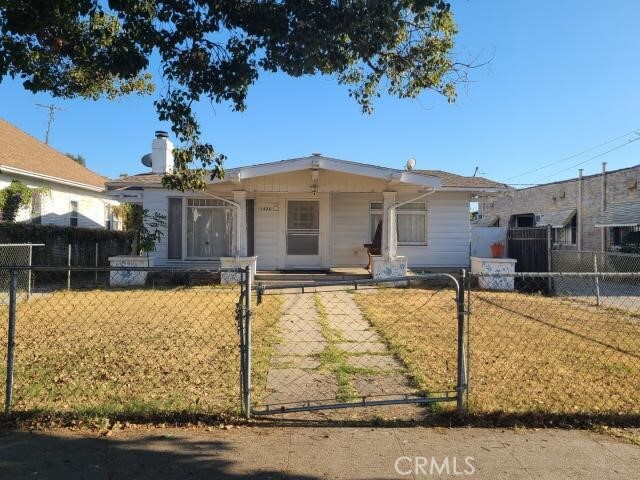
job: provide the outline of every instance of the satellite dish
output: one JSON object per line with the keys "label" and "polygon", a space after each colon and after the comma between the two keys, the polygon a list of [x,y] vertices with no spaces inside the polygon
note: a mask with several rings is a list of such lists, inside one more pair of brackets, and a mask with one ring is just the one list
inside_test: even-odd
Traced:
{"label": "satellite dish", "polygon": [[147,167],[152,167],[152,163],[151,154],[145,154],[141,159],[142,164]]}
{"label": "satellite dish", "polygon": [[415,158],[409,158],[406,163],[406,169],[407,171],[411,171],[415,169],[416,163],[416,162]]}

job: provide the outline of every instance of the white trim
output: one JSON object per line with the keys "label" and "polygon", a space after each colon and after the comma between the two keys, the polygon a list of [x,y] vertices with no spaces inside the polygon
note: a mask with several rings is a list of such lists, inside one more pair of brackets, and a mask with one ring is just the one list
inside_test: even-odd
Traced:
{"label": "white trim", "polygon": [[97,192],[106,192],[106,187],[97,187],[79,182],[77,182],[70,180],[60,179],[62,178],[37,173],[3,165],[0,165],[0,173],[11,173],[37,179],[44,180],[85,189]]}
{"label": "white trim", "polygon": [[262,176],[286,173],[309,169],[320,169],[387,180],[395,185],[403,183],[435,188],[442,188],[442,181],[439,177],[372,165],[363,164],[319,156],[311,156],[245,167],[240,167],[227,170],[225,178],[221,179],[213,179],[210,183],[220,183],[228,181],[227,176],[231,178],[233,183],[238,183],[243,180]]}

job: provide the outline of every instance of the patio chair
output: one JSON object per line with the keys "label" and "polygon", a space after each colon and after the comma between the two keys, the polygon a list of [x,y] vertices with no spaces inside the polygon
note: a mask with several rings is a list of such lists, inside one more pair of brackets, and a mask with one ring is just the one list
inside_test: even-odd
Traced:
{"label": "patio chair", "polygon": [[374,236],[371,243],[362,245],[366,248],[368,255],[368,261],[367,270],[371,271],[372,263],[372,255],[381,255],[381,248],[382,226],[382,221],[379,221],[375,231]]}

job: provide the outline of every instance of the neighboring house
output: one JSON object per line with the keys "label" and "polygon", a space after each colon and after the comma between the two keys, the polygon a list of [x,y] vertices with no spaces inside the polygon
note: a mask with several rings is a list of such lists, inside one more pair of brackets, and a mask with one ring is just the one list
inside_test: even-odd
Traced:
{"label": "neighboring house", "polygon": [[117,221],[113,213],[113,206],[119,203],[105,195],[105,178],[99,175],[0,118],[0,188],[5,188],[15,179],[31,187],[44,187],[48,192],[34,194],[29,208],[22,208],[18,213],[16,221],[30,221],[34,223],[78,227],[118,229]]}
{"label": "neighboring house", "polygon": [[550,225],[553,229],[553,241],[556,247],[591,251],[619,249],[628,237],[629,232],[638,231],[640,226],[640,195],[638,187],[640,176],[640,165],[607,172],[604,162],[603,173],[585,176],[580,173],[579,178],[520,189],[512,189],[497,196],[483,199],[479,205],[480,218],[474,224],[484,226],[500,226],[523,227]]}
{"label": "neighboring house", "polygon": [[164,189],[160,183],[163,174],[173,168],[172,144],[163,132],[157,132],[150,155],[143,156],[143,163],[152,168],[151,172],[108,181],[107,185],[111,195],[121,201],[140,203],[151,212],[160,212],[167,216],[167,230],[155,253],[155,265],[217,262],[222,257],[239,257],[256,256],[258,269],[306,269],[365,266],[368,259],[364,244],[370,243],[378,224],[382,220],[382,252],[406,256],[410,267],[444,268],[469,266],[469,206],[473,195],[502,192],[504,185],[481,178],[465,177],[439,171],[419,170],[407,171],[335,159],[316,154],[310,156],[226,170],[225,179],[211,181],[206,192],[181,192]]}

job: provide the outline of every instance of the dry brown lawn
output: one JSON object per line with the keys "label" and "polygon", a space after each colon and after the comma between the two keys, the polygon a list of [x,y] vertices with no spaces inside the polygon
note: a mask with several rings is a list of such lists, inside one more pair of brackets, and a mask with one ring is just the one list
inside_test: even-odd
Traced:
{"label": "dry brown lawn", "polygon": [[[206,413],[237,412],[239,407],[239,339],[235,317],[239,289],[216,287],[194,287],[159,290],[119,290],[63,291],[34,297],[18,304],[16,341],[14,411],[37,410],[102,414],[122,413],[141,414],[175,412]],[[279,314],[279,298],[272,296],[265,298],[266,305],[255,310],[253,318],[255,336],[268,339]],[[6,346],[7,327],[4,319],[0,332],[0,342]],[[3,347],[0,369],[6,366],[6,351]],[[255,349],[268,348],[265,340],[260,340]],[[7,305],[0,309],[2,318],[7,319]],[[258,383],[262,373],[257,370]],[[6,371],[0,370],[3,379]]]}
{"label": "dry brown lawn", "polygon": [[[470,410],[477,412],[539,412],[567,414],[640,413],[640,321],[635,313],[617,309],[599,308],[567,299],[503,292],[473,292],[471,305],[470,342]],[[435,291],[412,289],[382,289],[376,294],[356,295],[359,305],[414,374],[417,382],[427,393],[455,387],[456,331],[454,294],[451,290]]]}

